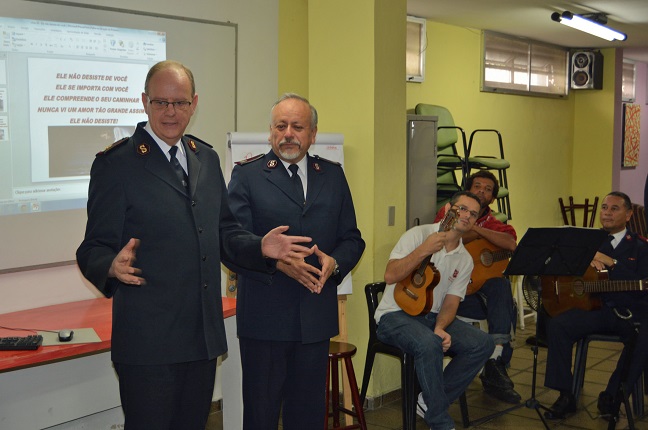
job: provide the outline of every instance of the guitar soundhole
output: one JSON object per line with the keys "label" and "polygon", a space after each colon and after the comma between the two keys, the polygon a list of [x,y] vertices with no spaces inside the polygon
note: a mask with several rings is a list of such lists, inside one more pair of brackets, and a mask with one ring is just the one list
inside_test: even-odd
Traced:
{"label": "guitar soundhole", "polygon": [[412,278],[412,283],[415,287],[419,288],[424,285],[425,280],[425,276],[418,273],[415,273]]}
{"label": "guitar soundhole", "polygon": [[573,291],[576,296],[582,296],[584,293],[584,286],[583,282],[579,281],[575,281],[573,285]]}
{"label": "guitar soundhole", "polygon": [[487,267],[491,266],[493,263],[493,257],[492,253],[487,250],[483,250],[481,254],[480,259],[482,264]]}

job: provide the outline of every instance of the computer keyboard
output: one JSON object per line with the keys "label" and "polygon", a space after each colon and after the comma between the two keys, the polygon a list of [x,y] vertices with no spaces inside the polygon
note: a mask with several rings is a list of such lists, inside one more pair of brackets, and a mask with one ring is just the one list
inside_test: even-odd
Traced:
{"label": "computer keyboard", "polygon": [[43,337],[40,335],[29,335],[22,337],[0,337],[0,351],[13,350],[35,350],[41,345],[43,341]]}

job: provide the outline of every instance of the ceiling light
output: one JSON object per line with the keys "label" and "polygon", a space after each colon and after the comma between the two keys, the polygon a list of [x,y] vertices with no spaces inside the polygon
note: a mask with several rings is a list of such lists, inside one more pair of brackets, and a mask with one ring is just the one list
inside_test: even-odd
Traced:
{"label": "ceiling light", "polygon": [[617,40],[623,41],[627,38],[626,34],[622,33],[604,25],[607,23],[607,18],[605,14],[601,13],[578,15],[566,11],[561,14],[555,12],[551,15],[551,19],[555,21],[568,26],[588,33],[610,41]]}

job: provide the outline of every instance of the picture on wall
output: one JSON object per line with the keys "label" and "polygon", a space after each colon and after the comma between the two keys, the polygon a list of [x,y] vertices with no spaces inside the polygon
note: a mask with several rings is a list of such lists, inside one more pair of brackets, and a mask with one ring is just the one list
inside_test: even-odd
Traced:
{"label": "picture on wall", "polygon": [[637,104],[624,104],[623,115],[624,120],[623,135],[623,141],[622,167],[634,167],[638,166],[640,142],[640,112],[641,106]]}

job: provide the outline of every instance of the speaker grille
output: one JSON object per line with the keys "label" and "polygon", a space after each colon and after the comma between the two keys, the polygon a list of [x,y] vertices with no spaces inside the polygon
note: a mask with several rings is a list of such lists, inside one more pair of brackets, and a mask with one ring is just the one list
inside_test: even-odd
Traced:
{"label": "speaker grille", "polygon": [[603,57],[601,53],[597,51],[581,51],[572,53],[571,62],[571,89],[602,89]]}
{"label": "speaker grille", "polygon": [[588,57],[587,53],[579,52],[581,53],[576,53],[573,58],[573,61],[574,67],[579,68],[584,68],[588,66],[590,62],[589,55]]}

